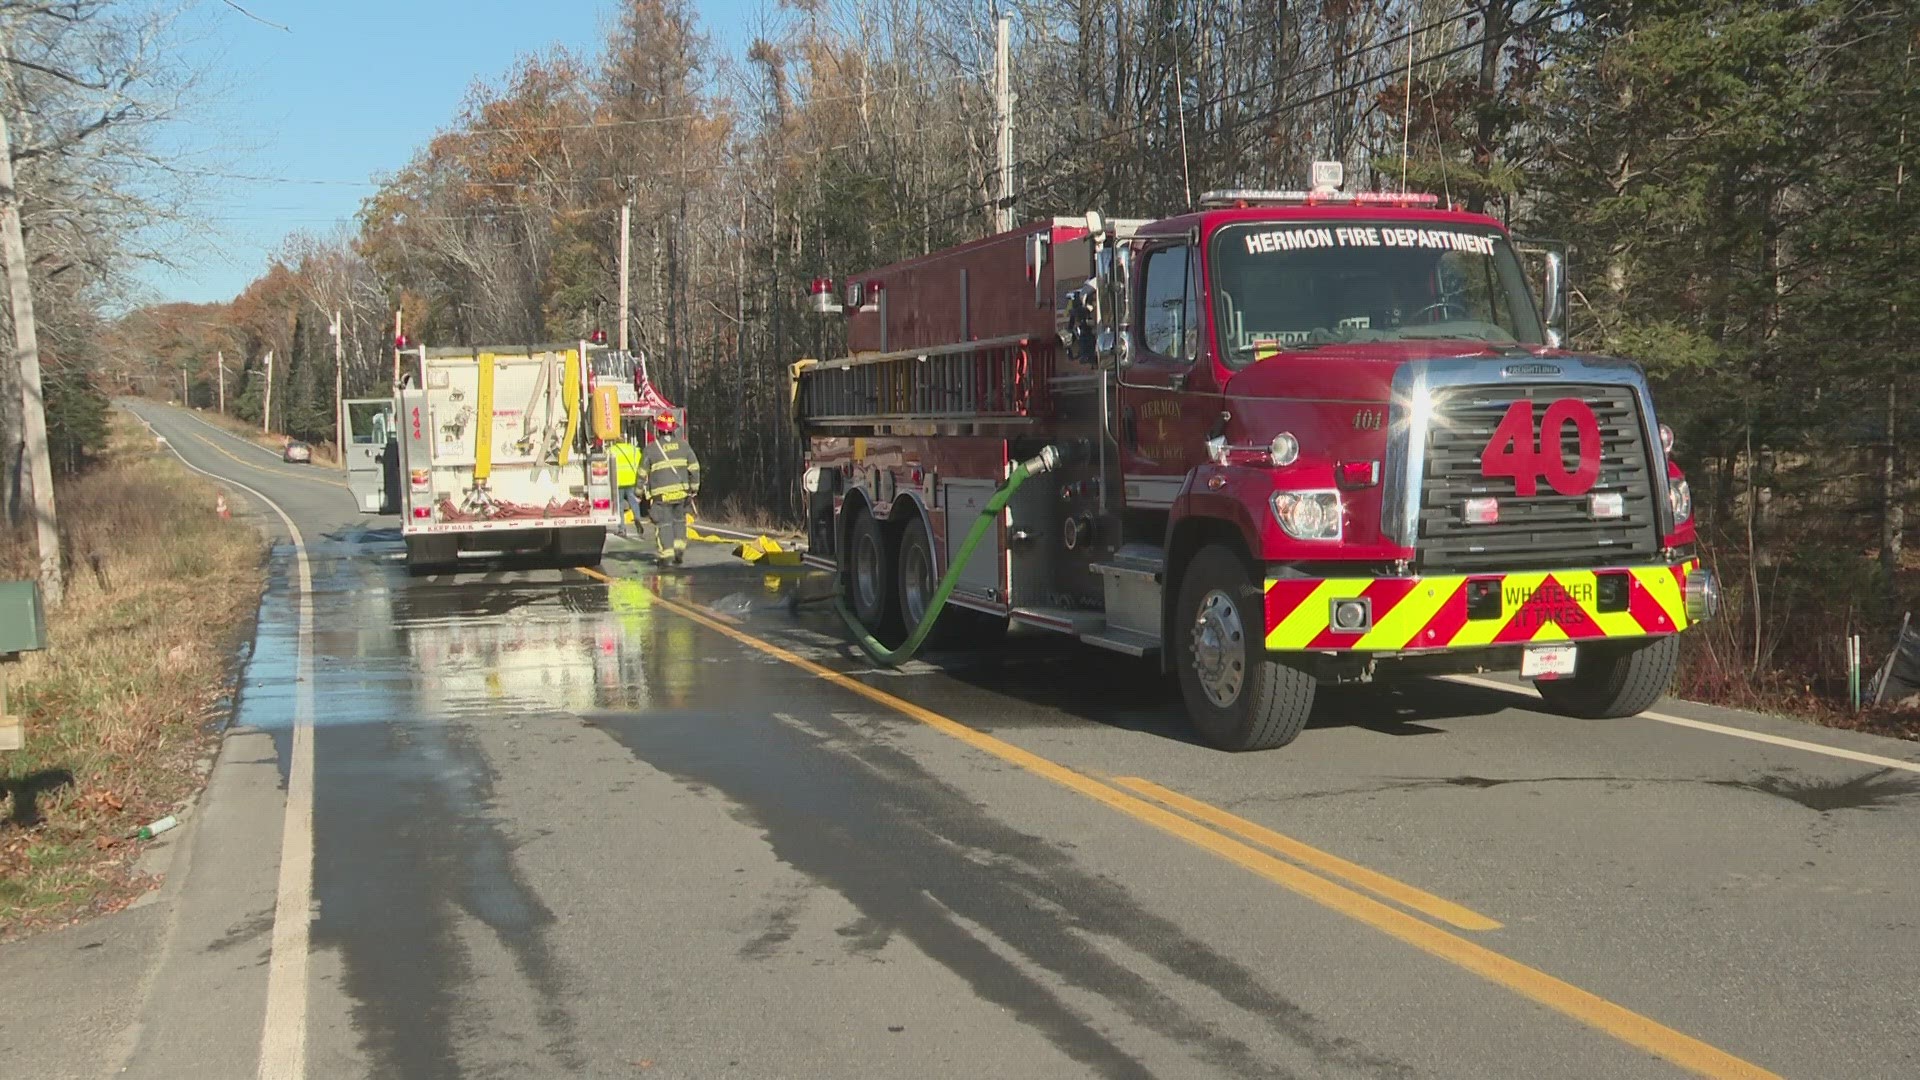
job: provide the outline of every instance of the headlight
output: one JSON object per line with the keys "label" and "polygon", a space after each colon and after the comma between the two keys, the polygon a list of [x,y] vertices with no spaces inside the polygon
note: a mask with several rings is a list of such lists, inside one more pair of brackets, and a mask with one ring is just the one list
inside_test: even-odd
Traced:
{"label": "headlight", "polygon": [[1342,532],[1342,514],[1338,491],[1308,491],[1304,492],[1277,492],[1272,497],[1272,508],[1277,521],[1289,536],[1297,540],[1323,541],[1340,540]]}
{"label": "headlight", "polygon": [[1689,482],[1683,477],[1670,478],[1669,491],[1669,498],[1675,526],[1690,520],[1692,509],[1692,502]]}
{"label": "headlight", "polygon": [[1290,465],[1299,458],[1299,443],[1293,435],[1284,432],[1275,436],[1270,444],[1269,454],[1272,464],[1277,467]]}

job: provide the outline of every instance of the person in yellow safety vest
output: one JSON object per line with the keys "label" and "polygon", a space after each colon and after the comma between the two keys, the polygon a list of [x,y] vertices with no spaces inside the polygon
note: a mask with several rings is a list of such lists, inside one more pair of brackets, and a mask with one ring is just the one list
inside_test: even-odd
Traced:
{"label": "person in yellow safety vest", "polygon": [[608,449],[615,465],[616,481],[620,492],[622,509],[620,530],[622,535],[628,535],[625,523],[626,513],[631,511],[633,518],[633,535],[638,535],[648,514],[643,492],[639,484],[644,454],[640,448],[623,439],[610,443]]}
{"label": "person in yellow safety vest", "polygon": [[699,493],[700,465],[691,447],[682,442],[676,432],[677,420],[671,412],[656,417],[655,429],[645,448],[644,461],[644,479],[651,516],[655,526],[659,562],[682,563],[687,546],[687,503]]}

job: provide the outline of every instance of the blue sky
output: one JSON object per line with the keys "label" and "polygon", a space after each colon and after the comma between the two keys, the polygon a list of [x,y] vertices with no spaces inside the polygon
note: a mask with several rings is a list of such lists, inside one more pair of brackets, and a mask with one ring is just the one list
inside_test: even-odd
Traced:
{"label": "blue sky", "polygon": [[[189,168],[223,174],[202,180],[192,216],[203,227],[158,238],[178,266],[148,268],[139,275],[152,291],[149,300],[217,301],[230,299],[258,275],[288,232],[326,233],[352,218],[376,175],[401,167],[431,135],[451,120],[474,79],[498,80],[518,55],[557,43],[596,52],[617,0],[237,0],[247,11],[290,29],[266,27],[217,0],[203,0],[183,21],[184,62],[204,72],[210,86],[184,118],[167,131],[160,146]],[[771,0],[700,0],[701,22],[722,53],[737,57],[773,6]]]}

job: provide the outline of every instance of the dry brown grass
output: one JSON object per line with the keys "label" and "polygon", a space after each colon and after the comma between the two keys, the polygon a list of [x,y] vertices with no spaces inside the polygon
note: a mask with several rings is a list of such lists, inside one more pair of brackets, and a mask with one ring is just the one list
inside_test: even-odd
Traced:
{"label": "dry brown grass", "polygon": [[781,517],[766,509],[749,506],[742,500],[731,498],[710,504],[696,502],[699,518],[715,526],[748,532],[755,532],[782,538],[802,538],[804,534],[795,521]]}
{"label": "dry brown grass", "polygon": [[[113,444],[97,469],[57,489],[70,569],[67,600],[49,619],[50,649],[5,666],[13,712],[27,720],[26,748],[0,758],[0,939],[121,905],[149,886],[131,870],[140,842],[127,839],[138,826],[183,808],[204,780],[203,759],[211,754],[218,707],[229,688],[240,631],[251,623],[262,587],[264,542],[254,527],[214,516],[216,484],[184,469],[133,419],[116,413]],[[0,579],[31,577],[32,549],[26,535],[0,533]]]}
{"label": "dry brown grass", "polygon": [[[194,414],[199,418],[229,433],[276,452],[281,451],[289,436],[277,433],[263,433],[257,424],[247,422],[213,411],[194,409]],[[314,464],[327,464],[338,465],[339,458],[333,443],[324,441],[311,443]]]}

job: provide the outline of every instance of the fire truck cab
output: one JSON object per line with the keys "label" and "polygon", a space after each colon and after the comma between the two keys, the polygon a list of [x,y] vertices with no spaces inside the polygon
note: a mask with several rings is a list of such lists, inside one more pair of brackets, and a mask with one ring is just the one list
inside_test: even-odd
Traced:
{"label": "fire truck cab", "polygon": [[1336,165],[1317,164],[1311,191],[1209,193],[1195,211],[1159,220],[1056,218],[902,263],[814,286],[814,310],[845,320],[846,356],[795,365],[794,410],[809,447],[805,482],[812,563],[835,570],[858,618],[882,634],[917,624],[961,539],[1016,462],[1053,447],[1062,464],[1022,486],[962,570],[942,630],[1024,623],[1158,662],[1177,676],[1197,733],[1225,750],[1287,744],[1306,724],[1319,685],[1387,674],[1519,669],[1557,709],[1592,717],[1628,716],[1653,704],[1675,673],[1679,632],[1714,613],[1718,588],[1695,556],[1690,494],[1640,368],[1628,361],[1561,348],[1564,272],[1557,255],[1544,259],[1544,313],[1533,297],[1521,255],[1499,221],[1441,206],[1432,196],[1343,193]]}

